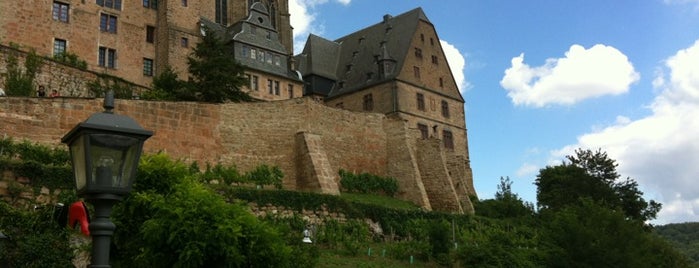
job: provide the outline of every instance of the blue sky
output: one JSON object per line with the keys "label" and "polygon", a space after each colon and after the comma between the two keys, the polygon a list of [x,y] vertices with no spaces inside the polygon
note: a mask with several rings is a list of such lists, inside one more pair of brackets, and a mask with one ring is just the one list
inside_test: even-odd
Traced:
{"label": "blue sky", "polygon": [[576,148],[602,149],[618,162],[620,174],[638,181],[647,198],[663,203],[663,209],[654,223],[661,224],[676,222],[699,221],[699,186],[695,182],[699,174],[699,47],[699,0],[589,0],[547,1],[397,0],[290,0],[292,25],[295,29],[295,48],[298,53],[309,33],[334,39],[379,22],[384,14],[398,15],[420,6],[435,26],[466,103],[466,118],[475,188],[481,199],[493,198],[500,176],[508,176],[514,181],[513,190],[527,201],[536,202],[535,176],[542,167],[558,164]]}

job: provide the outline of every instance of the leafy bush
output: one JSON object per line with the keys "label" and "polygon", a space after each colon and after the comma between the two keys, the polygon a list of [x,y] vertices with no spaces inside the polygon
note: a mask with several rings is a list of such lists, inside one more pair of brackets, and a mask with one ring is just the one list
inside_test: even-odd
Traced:
{"label": "leafy bush", "polygon": [[341,189],[347,192],[372,193],[379,194],[384,194],[393,197],[398,190],[398,183],[395,178],[387,177],[383,177],[366,173],[356,174],[341,169],[339,172]]}
{"label": "leafy bush", "polygon": [[208,163],[205,172],[201,176],[202,181],[207,182],[211,182],[217,180],[222,182],[227,185],[230,185],[234,183],[238,184],[247,182],[247,177],[241,176],[234,164],[233,165],[225,167],[220,163],[212,167]]}
{"label": "leafy bush", "polygon": [[277,189],[282,189],[282,180],[284,175],[280,168],[276,166],[272,167],[263,164],[259,166],[255,169],[246,173],[245,177],[247,181],[254,183],[263,187],[266,185],[273,185]]}
{"label": "leafy bush", "polygon": [[104,97],[104,94],[110,90],[114,91],[114,97],[118,99],[132,99],[136,94],[135,90],[136,86],[132,83],[118,77],[105,74],[100,74],[96,79],[87,83],[88,91],[92,97]]}
{"label": "leafy bush", "polygon": [[74,189],[74,184],[68,151],[59,147],[53,148],[35,143],[31,143],[25,140],[19,143],[15,142],[12,138],[4,138],[0,140],[0,170],[6,170],[13,171],[16,176],[29,178],[36,194],[42,186],[51,189]]}
{"label": "leafy bush", "polygon": [[54,60],[79,69],[82,70],[86,70],[87,68],[87,62],[79,58],[79,56],[71,52],[63,52],[58,54],[54,55]]}
{"label": "leafy bush", "polygon": [[29,211],[17,209],[4,202],[0,202],[0,230],[6,235],[11,238],[0,245],[0,264],[7,268],[18,267],[72,267],[71,261],[73,257],[72,251],[69,245],[68,238],[69,230],[55,223],[52,218],[53,210],[47,208]]}
{"label": "leafy bush", "polygon": [[130,196],[116,206],[112,215],[118,228],[115,233],[114,239],[117,255],[114,267],[288,267],[292,266],[291,247],[284,244],[284,240],[274,228],[260,221],[246,209],[238,204],[229,204],[198,181],[190,168],[181,162],[169,160],[165,155],[160,154],[155,156],[144,157],[144,163],[140,165],[136,181],[140,183],[134,190]]}

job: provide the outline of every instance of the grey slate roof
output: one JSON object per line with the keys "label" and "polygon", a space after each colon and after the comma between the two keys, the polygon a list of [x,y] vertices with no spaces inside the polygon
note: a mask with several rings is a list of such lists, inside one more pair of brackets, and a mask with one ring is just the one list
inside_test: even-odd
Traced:
{"label": "grey slate roof", "polygon": [[323,38],[314,34],[310,34],[301,55],[297,56],[298,69],[301,71],[302,75],[313,74],[334,80],[337,80],[336,72],[338,57],[340,49],[340,44]]}
{"label": "grey slate roof", "polygon": [[[297,60],[300,64],[299,68],[303,75],[317,75],[336,80],[335,84],[327,97],[331,98],[360,90],[373,84],[395,79],[404,62],[404,58],[408,53],[411,40],[415,33],[420,20],[430,22],[420,7],[394,17],[385,14],[383,21],[340,38],[334,41],[330,41],[314,35],[310,35],[301,55],[297,56]],[[378,61],[387,57],[395,62],[395,67],[392,72],[382,76],[379,72]]]}
{"label": "grey slate roof", "polygon": [[[289,53],[279,40],[279,34],[272,24],[269,13],[263,3],[257,2],[251,6],[251,10],[249,16],[245,19],[237,22],[227,27],[211,21],[203,17],[200,18],[200,24],[207,27],[231,46],[232,56],[247,68],[274,74],[301,82],[301,78],[296,72],[289,69],[287,62]],[[254,60],[241,54],[244,46],[250,48],[254,48],[259,51],[264,50],[266,55],[271,52],[274,53],[271,57],[277,57],[281,60],[279,65],[274,65],[270,64],[265,61]]]}

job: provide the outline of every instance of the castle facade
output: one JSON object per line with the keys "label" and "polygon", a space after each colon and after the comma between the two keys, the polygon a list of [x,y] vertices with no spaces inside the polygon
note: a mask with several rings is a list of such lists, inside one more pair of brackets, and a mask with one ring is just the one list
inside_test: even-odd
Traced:
{"label": "castle facade", "polygon": [[[264,105],[264,109],[247,109],[253,111],[268,111],[251,116],[262,121],[289,112],[268,107],[288,107],[276,101],[306,97],[331,109],[303,108],[304,114],[291,115],[318,119],[305,121],[290,131],[243,136],[239,142],[265,135],[289,134],[291,158],[253,156],[264,151],[220,151],[226,161],[235,163],[247,161],[251,158],[263,159],[293,172],[292,181],[284,183],[300,190],[316,190],[329,193],[337,193],[337,169],[342,168],[356,172],[368,172],[396,177],[403,183],[403,195],[424,207],[459,212],[472,211],[468,195],[476,195],[472,180],[463,99],[449,67],[435,28],[420,7],[396,16],[386,15],[375,24],[335,40],[310,34],[301,53],[293,56],[293,36],[287,0],[52,0],[0,1],[0,10],[13,10],[10,16],[0,16],[0,42],[19,44],[22,50],[34,49],[39,55],[51,56],[69,52],[87,61],[89,71],[111,74],[148,88],[157,72],[169,66],[185,78],[187,70],[187,57],[203,34],[216,34],[230,45],[231,56],[244,65],[250,82],[245,89],[255,99],[273,102]],[[364,129],[360,120],[348,120],[349,127],[342,125],[343,117],[327,112],[334,109],[351,112],[352,117],[382,115],[391,123],[381,122],[381,135],[341,135],[325,128],[332,127],[337,130]],[[379,161],[364,161],[369,158],[342,159],[332,155],[320,157],[332,159],[329,164],[320,162],[312,151],[333,152],[328,147],[353,148],[347,143],[362,144],[364,149],[391,153]],[[293,168],[287,163],[276,163],[276,158],[296,163]],[[342,127],[327,122],[327,118],[337,119]],[[240,129],[252,126],[255,122],[246,122]],[[320,175],[314,167],[323,167]],[[391,166],[401,162],[399,169]],[[274,149],[275,144],[263,145]],[[311,180],[300,184],[298,180]]]}

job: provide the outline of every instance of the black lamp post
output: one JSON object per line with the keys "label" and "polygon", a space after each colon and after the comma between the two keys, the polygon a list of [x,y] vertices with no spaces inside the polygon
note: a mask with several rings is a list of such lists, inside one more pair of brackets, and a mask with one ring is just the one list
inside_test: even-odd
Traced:
{"label": "black lamp post", "polygon": [[114,102],[113,92],[109,91],[106,95],[104,101],[105,112],[92,114],[87,120],[78,124],[60,140],[69,146],[78,195],[94,206],[95,212],[94,218],[89,226],[90,233],[92,237],[92,258],[90,267],[110,267],[109,261],[110,241],[116,226],[111,222],[110,217],[112,206],[130,192],[132,183],[135,177],[144,141],[153,135],[152,131],[145,130],[134,120],[127,116],[113,114]]}

